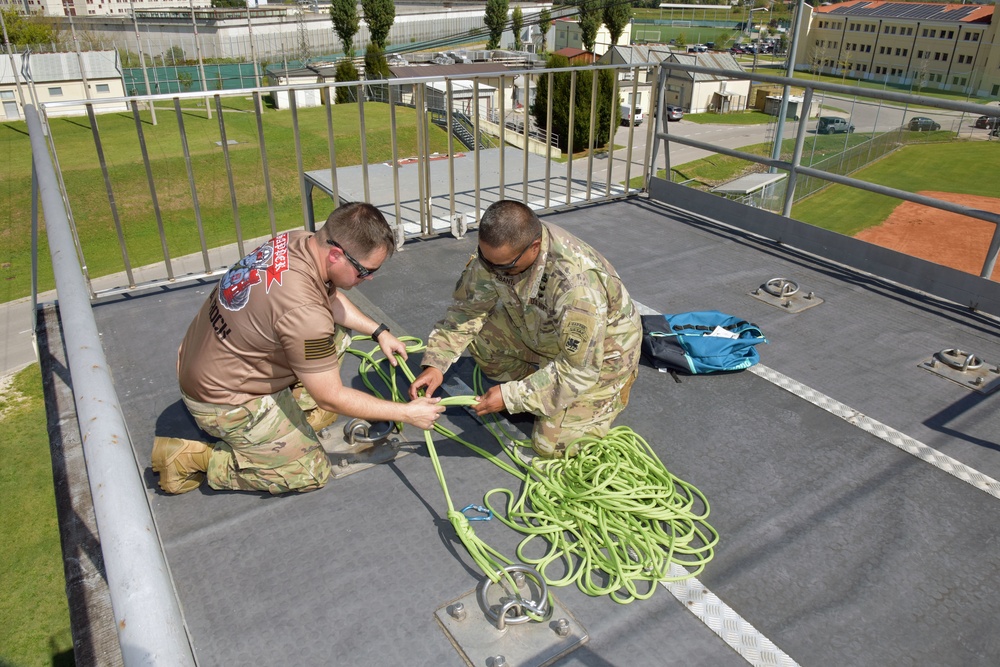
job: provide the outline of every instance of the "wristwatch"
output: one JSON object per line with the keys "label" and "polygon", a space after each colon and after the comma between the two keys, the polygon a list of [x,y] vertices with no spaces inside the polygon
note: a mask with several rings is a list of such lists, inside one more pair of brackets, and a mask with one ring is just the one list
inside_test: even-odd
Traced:
{"label": "wristwatch", "polygon": [[378,342],[378,337],[384,332],[390,331],[387,325],[381,323],[375,330],[371,335],[371,339],[376,342]]}

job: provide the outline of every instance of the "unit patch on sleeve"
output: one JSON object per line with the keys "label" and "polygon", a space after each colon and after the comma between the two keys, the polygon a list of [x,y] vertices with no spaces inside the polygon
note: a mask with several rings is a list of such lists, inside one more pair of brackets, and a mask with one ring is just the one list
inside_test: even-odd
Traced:
{"label": "unit patch on sleeve", "polygon": [[336,353],[335,336],[332,334],[326,337],[318,339],[306,339],[304,342],[304,356],[306,360],[315,360],[325,358]]}
{"label": "unit patch on sleeve", "polygon": [[575,365],[579,365],[584,362],[595,327],[594,316],[589,313],[574,311],[570,311],[565,314],[562,330],[562,348],[569,361]]}

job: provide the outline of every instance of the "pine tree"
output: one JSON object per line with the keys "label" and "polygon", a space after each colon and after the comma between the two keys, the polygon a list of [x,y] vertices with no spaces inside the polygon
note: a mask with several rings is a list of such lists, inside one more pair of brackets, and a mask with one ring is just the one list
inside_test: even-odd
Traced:
{"label": "pine tree", "polygon": [[489,31],[490,36],[486,48],[490,50],[499,49],[502,34],[507,25],[508,12],[509,6],[508,0],[487,0],[484,22]]}

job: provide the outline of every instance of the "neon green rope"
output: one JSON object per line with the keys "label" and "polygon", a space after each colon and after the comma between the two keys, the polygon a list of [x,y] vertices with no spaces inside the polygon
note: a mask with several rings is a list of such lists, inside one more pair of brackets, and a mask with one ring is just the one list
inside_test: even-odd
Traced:
{"label": "neon green rope", "polygon": [[[579,455],[568,459],[534,459],[529,467],[519,460],[513,449],[529,443],[510,437],[494,414],[486,425],[518,468],[514,468],[491,453],[468,442],[438,424],[433,430],[466,446],[524,482],[520,496],[503,487],[486,492],[483,503],[506,525],[526,535],[515,551],[522,562],[534,566],[550,585],[563,586],[574,582],[582,592],[592,596],[607,595],[620,604],[651,597],[658,582],[697,576],[712,558],[719,536],[707,520],[710,509],[706,498],[697,488],[671,474],[644,439],[626,427],[614,427],[605,437],[578,439]],[[508,578],[502,567],[513,562],[478,538],[465,515],[454,508],[430,431],[424,437],[448,506],[448,518],[475,562],[493,582]],[[381,365],[386,361],[379,348],[368,353],[352,348],[347,351],[362,358],[360,373],[368,389],[382,398],[368,377],[373,370],[381,377],[394,401],[406,400],[396,385],[397,368],[412,382],[415,376],[402,359],[387,372]],[[469,406],[475,403],[473,395],[441,399],[442,406]],[[408,354],[425,349],[421,340],[406,336]],[[482,395],[482,374],[477,366],[473,380],[475,393]],[[507,497],[503,514],[490,501],[497,494]],[[671,563],[684,567],[684,575],[671,574]],[[535,547],[538,537],[543,538],[545,546]],[[562,577],[550,572],[560,568]]]}

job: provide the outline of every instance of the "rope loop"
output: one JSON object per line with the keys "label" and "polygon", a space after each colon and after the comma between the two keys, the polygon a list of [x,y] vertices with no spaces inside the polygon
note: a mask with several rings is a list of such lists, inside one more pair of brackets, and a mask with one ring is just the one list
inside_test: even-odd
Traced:
{"label": "rope loop", "polygon": [[[482,509],[525,536],[516,549],[517,558],[535,569],[549,586],[576,584],[581,591],[592,596],[607,595],[621,605],[653,596],[658,582],[679,580],[698,575],[712,558],[720,536],[707,521],[710,510],[706,497],[695,487],[669,472],[646,441],[627,426],[614,427],[603,438],[581,437],[569,445],[578,447],[578,455],[567,459],[534,459],[529,466],[518,458],[513,449],[529,444],[511,437],[494,417],[486,424],[516,468],[438,424],[433,430],[471,449],[523,482],[520,494],[503,487],[486,492]],[[492,583],[505,579],[512,586],[508,569],[513,562],[477,538],[467,515],[454,508],[430,431],[424,437],[448,507],[447,517],[470,555]],[[367,375],[375,371],[389,389],[392,401],[406,401],[396,383],[397,368],[412,382],[416,378],[403,360],[385,370],[379,347],[367,353],[350,348],[349,352],[363,358],[360,371],[367,387],[380,398]],[[442,398],[444,406],[469,406],[476,403],[474,395]],[[417,338],[402,337],[408,353],[424,350],[424,344]],[[482,396],[482,374],[477,365],[473,378],[474,392]],[[681,566],[683,574],[670,567],[675,564]],[[363,335],[353,340],[368,340]]]}

